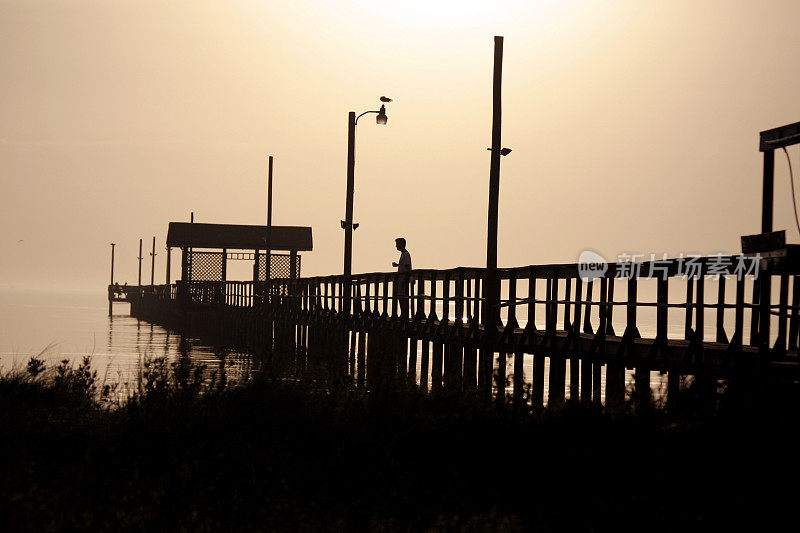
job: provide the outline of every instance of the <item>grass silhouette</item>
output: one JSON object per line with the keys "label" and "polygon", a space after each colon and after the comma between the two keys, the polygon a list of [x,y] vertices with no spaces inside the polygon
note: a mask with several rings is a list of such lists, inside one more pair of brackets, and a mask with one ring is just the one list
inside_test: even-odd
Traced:
{"label": "grass silhouette", "polygon": [[597,407],[572,405],[535,413],[501,409],[468,395],[428,395],[404,385],[374,395],[345,385],[333,388],[259,375],[244,383],[229,383],[220,373],[209,375],[186,358],[173,362],[157,357],[143,365],[138,384],[126,397],[114,399],[113,390],[99,384],[88,358],[73,368],[67,361],[50,370],[34,358],[25,370],[0,376],[0,528],[4,530],[86,530],[461,531],[683,530],[687,528],[714,529],[751,520],[762,526],[796,501],[797,488],[782,489],[777,479],[797,479],[797,462],[774,452],[777,446],[793,451],[797,396],[794,388],[753,410],[722,409],[713,416],[697,414],[688,404],[678,413],[652,407],[611,417]]}

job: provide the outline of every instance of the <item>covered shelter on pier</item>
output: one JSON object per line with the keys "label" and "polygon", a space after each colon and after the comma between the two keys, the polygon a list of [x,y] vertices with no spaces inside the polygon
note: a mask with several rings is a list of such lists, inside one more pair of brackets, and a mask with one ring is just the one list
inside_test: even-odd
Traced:
{"label": "covered shelter on pier", "polygon": [[261,281],[277,278],[287,278],[294,279],[300,277],[301,259],[299,252],[312,250],[312,227],[246,225],[181,222],[170,222],[167,237],[167,266],[172,247],[182,249],[181,272],[181,281],[227,281],[227,266],[229,261],[252,261],[253,281]]}

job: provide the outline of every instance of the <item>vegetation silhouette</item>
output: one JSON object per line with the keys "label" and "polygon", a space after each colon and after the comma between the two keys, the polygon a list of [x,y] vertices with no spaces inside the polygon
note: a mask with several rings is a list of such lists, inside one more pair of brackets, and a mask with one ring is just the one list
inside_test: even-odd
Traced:
{"label": "vegetation silhouette", "polygon": [[536,412],[499,408],[475,395],[427,394],[399,380],[377,395],[342,384],[329,388],[320,381],[296,381],[261,375],[243,382],[228,381],[222,372],[210,373],[185,357],[173,362],[157,357],[144,362],[137,385],[121,396],[99,382],[88,357],[75,367],[65,361],[50,370],[41,359],[32,359],[25,370],[0,376],[0,501],[5,502],[0,524],[4,531],[57,529],[102,530],[293,530],[455,531],[674,530],[689,527],[713,528],[755,520],[762,525],[795,499],[797,490],[780,488],[773,480],[777,468],[791,480],[798,473],[796,463],[772,452],[776,442],[788,443],[798,421],[796,390],[778,391],[755,412],[729,408],[710,415],[691,407],[691,385],[681,409],[669,412],[651,404],[641,408],[631,403],[623,413],[609,417],[599,406],[572,404]]}

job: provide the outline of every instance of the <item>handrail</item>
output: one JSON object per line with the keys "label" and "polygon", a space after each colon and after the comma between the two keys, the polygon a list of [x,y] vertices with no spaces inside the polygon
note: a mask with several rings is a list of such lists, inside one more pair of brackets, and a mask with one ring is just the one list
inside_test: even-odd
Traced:
{"label": "handrail", "polygon": [[[676,329],[685,330],[685,337],[697,336],[701,341],[710,336],[719,339],[737,338],[745,345],[759,345],[759,329],[766,333],[771,345],[776,339],[788,347],[796,346],[800,327],[800,272],[785,268],[779,271],[757,263],[755,259],[718,255],[626,263],[610,263],[591,280],[581,278],[582,264],[532,265],[497,269],[501,285],[501,329],[518,320],[537,321],[537,314],[551,331],[613,331],[616,327],[629,331],[645,326],[659,337],[675,334]],[[482,319],[487,302],[482,289],[489,271],[479,267],[458,267],[447,269],[418,269],[407,272],[377,272],[354,274],[349,279],[354,317],[368,315],[419,320]],[[275,278],[265,281],[196,281],[138,288],[142,297],[183,301],[187,304],[240,307],[287,306],[305,313],[341,313],[346,278],[341,274],[293,279]],[[779,302],[761,302],[758,297],[761,285],[755,276],[778,280],[782,296]],[[640,297],[645,284],[655,285],[655,300]],[[778,318],[779,328],[770,335],[770,322],[761,318],[762,313]],[[651,309],[657,316],[644,319],[636,314],[638,309]],[[680,278],[682,297],[677,301],[673,283]],[[619,287],[624,299],[614,299],[615,286]],[[788,298],[790,284],[794,286],[792,301]],[[642,273],[641,277],[628,276],[634,272]]]}

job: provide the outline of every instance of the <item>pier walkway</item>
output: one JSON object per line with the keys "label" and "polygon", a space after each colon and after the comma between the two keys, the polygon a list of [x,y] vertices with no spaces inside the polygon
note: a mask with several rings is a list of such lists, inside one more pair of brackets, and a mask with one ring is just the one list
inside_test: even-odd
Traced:
{"label": "pier walkway", "polygon": [[[409,273],[377,273],[258,281],[194,281],[165,285],[128,288],[125,294],[133,315],[199,336],[213,335],[220,343],[288,357],[285,369],[295,373],[324,369],[329,377],[350,379],[359,387],[377,387],[389,380],[405,380],[427,390],[470,390],[516,404],[557,405],[569,398],[620,407],[628,394],[638,403],[651,400],[651,371],[666,374],[668,403],[688,376],[713,399],[718,386],[734,376],[758,384],[799,380],[800,266],[783,250],[756,259],[726,256],[609,264],[606,271],[593,280],[580,278],[579,264],[541,265],[501,269],[496,274],[500,284],[499,318],[495,324],[486,323],[489,302],[484,293],[490,274],[486,269],[415,270]],[[634,374],[626,392],[626,368]]]}

